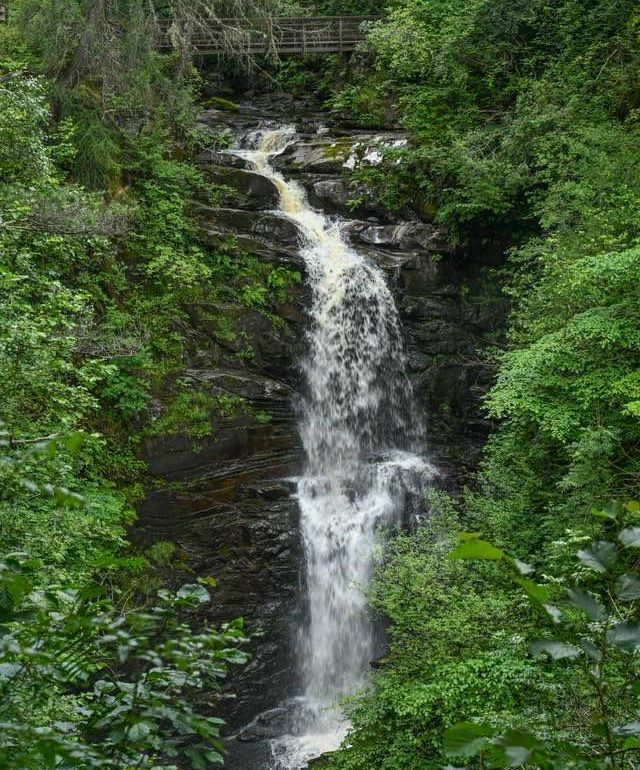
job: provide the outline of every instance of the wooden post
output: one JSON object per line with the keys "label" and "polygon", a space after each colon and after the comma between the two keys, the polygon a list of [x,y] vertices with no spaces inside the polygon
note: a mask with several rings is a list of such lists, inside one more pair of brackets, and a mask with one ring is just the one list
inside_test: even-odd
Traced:
{"label": "wooden post", "polygon": [[6,23],[8,20],[8,9],[7,4],[3,3],[0,3],[0,23]]}
{"label": "wooden post", "polygon": [[341,54],[343,51],[343,21],[342,16],[339,20],[339,48]]}
{"label": "wooden post", "polygon": [[306,56],[306,24],[303,20],[302,27],[302,52],[303,56]]}

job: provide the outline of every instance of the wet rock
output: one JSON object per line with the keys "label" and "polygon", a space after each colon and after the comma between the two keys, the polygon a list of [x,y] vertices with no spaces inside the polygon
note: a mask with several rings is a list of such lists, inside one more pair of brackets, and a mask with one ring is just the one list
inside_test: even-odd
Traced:
{"label": "wet rock", "polygon": [[268,741],[254,742],[239,742],[234,738],[225,740],[225,757],[224,766],[225,770],[263,770],[270,767],[273,757]]}
{"label": "wet rock", "polygon": [[276,168],[291,172],[340,173],[365,165],[377,165],[381,159],[381,146],[387,147],[400,146],[406,142],[406,138],[401,134],[388,132],[375,134],[359,134],[348,136],[318,136],[293,143],[275,159],[274,164]]}
{"label": "wet rock", "polygon": [[225,151],[213,149],[206,149],[199,154],[196,161],[201,168],[206,171],[212,166],[217,166],[251,170],[255,167],[252,162],[237,155]]}
{"label": "wet rock", "polygon": [[229,187],[234,191],[231,197],[238,208],[247,208],[251,210],[271,210],[277,208],[279,200],[279,191],[273,182],[262,175],[242,168],[227,167],[220,165],[210,165],[203,169],[207,178],[215,184]]}
{"label": "wet rock", "polygon": [[337,211],[341,212],[345,210],[349,197],[346,184],[342,177],[328,179],[320,178],[310,182],[311,194],[310,199],[312,203],[318,204],[330,211]]}
{"label": "wet rock", "polygon": [[252,722],[241,730],[236,736],[237,740],[247,742],[251,742],[278,737],[286,733],[289,728],[289,712],[287,708],[282,707],[272,709],[259,714]]}
{"label": "wet rock", "polygon": [[195,202],[193,206],[195,212],[202,221],[202,225],[205,230],[210,227],[214,230],[221,230],[230,234],[251,234],[264,237],[274,241],[279,245],[292,246],[297,244],[300,236],[296,225],[284,216],[270,212],[247,211],[242,209],[218,208]]}
{"label": "wet rock", "polygon": [[[237,305],[221,303],[201,302],[190,305],[187,309],[190,317],[202,334],[199,345],[191,356],[192,368],[213,368],[212,364],[228,372],[230,377],[235,377],[240,364],[244,363],[249,370],[245,376],[244,382],[255,382],[263,375],[291,385],[297,384],[297,369],[293,357],[302,354],[301,330],[296,330],[295,312],[293,308],[281,309],[283,322],[276,324],[264,313]],[[205,336],[209,344],[205,344]]]}
{"label": "wet rock", "polygon": [[293,244],[278,244],[265,237],[253,234],[234,233],[216,227],[215,223],[209,222],[201,222],[200,233],[200,240],[207,245],[215,247],[227,247],[232,236],[237,247],[247,253],[257,256],[268,263],[293,267],[304,271],[305,265],[304,261],[300,255],[298,246]]}
{"label": "wet rock", "polygon": [[348,224],[347,233],[353,241],[375,246],[381,246],[401,251],[408,251],[414,249],[420,249],[434,253],[451,253],[451,248],[446,241],[443,230],[430,224],[414,221],[395,224],[381,224],[374,222],[361,222],[355,221]]}

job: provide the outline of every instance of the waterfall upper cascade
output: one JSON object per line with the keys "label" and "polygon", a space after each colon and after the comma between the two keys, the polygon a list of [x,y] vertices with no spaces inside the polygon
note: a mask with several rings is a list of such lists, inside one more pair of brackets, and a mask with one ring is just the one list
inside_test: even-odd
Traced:
{"label": "waterfall upper cascade", "polygon": [[273,741],[274,767],[280,770],[298,770],[314,757],[338,746],[348,727],[335,706],[337,700],[365,684],[369,668],[378,648],[375,627],[368,616],[363,589],[369,580],[378,543],[378,532],[401,524],[410,500],[416,500],[433,470],[417,453],[424,442],[406,372],[402,337],[396,306],[381,270],[351,247],[343,236],[340,223],[309,207],[302,185],[285,179],[270,163],[296,136],[293,126],[253,133],[245,142],[250,149],[233,152],[251,161],[255,170],[278,186],[281,214],[294,221],[300,231],[300,252],[305,261],[311,293],[310,322],[305,359],[301,362],[305,386],[298,408],[299,428],[306,457],[305,471],[297,484],[305,558],[308,618],[298,637],[298,654],[301,680],[300,713],[304,715],[298,734]]}

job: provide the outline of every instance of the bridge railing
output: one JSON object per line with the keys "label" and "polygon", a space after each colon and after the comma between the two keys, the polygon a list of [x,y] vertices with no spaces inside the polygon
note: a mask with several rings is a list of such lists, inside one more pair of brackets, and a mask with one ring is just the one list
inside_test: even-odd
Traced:
{"label": "bridge railing", "polygon": [[[363,22],[378,20],[379,16],[342,17],[324,16],[322,17],[277,17],[271,20],[268,28],[262,29],[247,28],[246,24],[236,19],[226,19],[212,20],[211,24],[200,25],[192,34],[191,43],[199,52],[217,54],[228,53],[233,49],[242,54],[258,54],[274,50],[281,54],[307,54],[331,52],[352,52],[364,38]],[[169,34],[170,22],[166,22],[164,33],[161,39],[161,47],[166,48],[171,46]]]}
{"label": "bridge railing", "polygon": [[[270,20],[268,27],[262,29],[247,27],[247,21],[230,18],[216,19],[198,26],[192,33],[190,42],[200,53],[223,54],[227,53],[248,54],[258,54],[274,51],[280,54],[306,54],[353,51],[364,39],[363,22],[379,20],[380,16],[318,16],[314,17],[277,17]],[[168,20],[160,23],[159,47],[164,50],[172,47],[170,30],[172,22]],[[0,1],[0,23],[6,22],[8,17],[8,4]]]}

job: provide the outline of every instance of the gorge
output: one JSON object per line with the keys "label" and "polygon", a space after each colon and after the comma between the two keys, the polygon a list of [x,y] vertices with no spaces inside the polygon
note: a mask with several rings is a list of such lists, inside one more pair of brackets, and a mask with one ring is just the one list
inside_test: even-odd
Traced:
{"label": "gorge", "polygon": [[357,164],[375,163],[379,146],[403,143],[402,133],[365,134],[324,126],[325,116],[307,108],[298,113],[297,125],[283,125],[292,105],[285,94],[240,103],[237,113],[206,111],[200,122],[209,130],[232,124],[233,138],[230,150],[204,150],[200,163],[209,177],[236,190],[232,208],[196,204],[204,240],[217,245],[231,238],[270,263],[299,266],[306,278],[273,326],[257,313],[241,312],[234,332],[258,353],[242,361],[223,347],[202,306],[191,311],[196,344],[187,374],[196,388],[244,397],[273,416],[267,425],[251,427],[233,418],[217,424],[213,440],[200,442],[195,453],[188,439],[177,436],[149,441],[146,452],[155,475],[166,481],[147,497],[138,522],[138,534],[149,542],[162,537],[178,543],[198,574],[214,574],[219,582],[214,618],[240,614],[265,635],[253,644],[253,663],[232,684],[237,696],[224,707],[233,736],[228,742],[228,767],[297,770],[315,756],[337,747],[347,727],[335,708],[339,699],[365,685],[371,662],[384,651],[384,629],[368,617],[364,593],[382,533],[412,526],[425,512],[424,492],[430,483],[456,489],[463,481],[486,430],[476,408],[486,374],[477,354],[485,336],[501,324],[501,302],[487,300],[484,274],[496,259],[490,248],[474,254],[472,243],[453,251],[438,230],[411,211],[396,216],[374,204],[360,203],[359,220],[346,208],[346,173]]}
{"label": "gorge", "polygon": [[0,3],[0,764],[6,770],[435,770],[443,769],[639,770],[640,742],[640,17],[637,0],[12,0]]}

